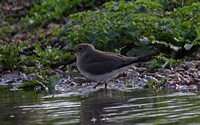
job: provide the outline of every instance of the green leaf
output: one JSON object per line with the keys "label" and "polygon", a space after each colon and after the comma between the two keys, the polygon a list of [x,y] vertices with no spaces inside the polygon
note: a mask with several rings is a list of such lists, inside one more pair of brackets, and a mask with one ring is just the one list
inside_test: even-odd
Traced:
{"label": "green leaf", "polygon": [[155,52],[154,51],[154,49],[152,47],[148,46],[135,46],[135,47],[128,51],[127,54],[129,56],[136,56],[145,55],[151,53]]}
{"label": "green leaf", "polygon": [[34,4],[34,7],[37,9],[41,9],[42,7],[40,5],[36,4]]}
{"label": "green leaf", "polygon": [[198,35],[193,41],[193,43],[197,41],[198,40],[200,40],[200,35]]}
{"label": "green leaf", "polygon": [[110,40],[114,40],[115,37],[119,37],[121,35],[115,32],[112,32],[107,35]]}
{"label": "green leaf", "polygon": [[159,27],[162,29],[169,29],[170,25],[170,23],[168,22],[164,22],[166,23],[159,23]]}
{"label": "green leaf", "polygon": [[56,7],[55,10],[57,19],[59,16],[60,18],[61,12],[61,8],[60,7]]}
{"label": "green leaf", "polygon": [[190,50],[193,46],[195,44],[191,43],[193,44],[185,44],[184,47],[186,50]]}
{"label": "green leaf", "polygon": [[23,88],[27,89],[28,88],[32,89],[37,86],[41,86],[41,84],[39,84],[37,80],[34,80],[30,82],[26,82],[18,86],[18,88]]}
{"label": "green leaf", "polygon": [[175,46],[171,44],[169,44],[170,48],[174,50],[175,51],[179,51],[177,50],[181,49],[181,47]]}
{"label": "green leaf", "polygon": [[147,37],[144,37],[144,36],[138,40],[140,40],[141,41],[137,41],[135,44],[139,46],[142,46],[149,45],[151,41],[152,40]]}
{"label": "green leaf", "polygon": [[163,1],[159,3],[161,4],[163,9],[168,9],[169,7],[168,0],[160,0]]}
{"label": "green leaf", "polygon": [[113,8],[116,12],[119,8],[120,4],[118,3],[116,3],[112,6],[115,8]]}
{"label": "green leaf", "polygon": [[196,30],[198,36],[199,34],[200,36],[200,29],[196,26],[194,26]]}
{"label": "green leaf", "polygon": [[140,13],[144,14],[148,13],[147,8],[146,10],[145,6],[141,6],[138,11]]}
{"label": "green leaf", "polygon": [[127,87],[132,87],[126,80],[125,82]]}
{"label": "green leaf", "polygon": [[153,40],[152,43],[155,44],[155,43],[158,44],[166,45],[167,46],[169,44],[163,41]]}
{"label": "green leaf", "polygon": [[54,94],[55,92],[55,84],[56,86],[59,82],[60,78],[60,76],[50,76],[48,79],[49,82],[48,89],[51,94]]}
{"label": "green leaf", "polygon": [[134,36],[134,37],[138,37],[139,35],[139,31],[141,30],[137,29],[133,29],[135,30],[129,30],[124,32],[127,33]]}
{"label": "green leaf", "polygon": [[50,77],[49,78],[49,83],[50,85],[55,84],[53,85],[58,84],[59,80],[60,80],[60,76],[52,76]]}

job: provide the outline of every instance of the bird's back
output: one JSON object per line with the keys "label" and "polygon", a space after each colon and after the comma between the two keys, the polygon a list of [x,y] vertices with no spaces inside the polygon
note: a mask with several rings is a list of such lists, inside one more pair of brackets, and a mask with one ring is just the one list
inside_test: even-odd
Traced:
{"label": "bird's back", "polygon": [[114,54],[116,53],[105,52],[96,50],[93,52],[91,52],[84,55],[79,59],[78,63],[80,63],[80,59],[85,61],[81,61],[82,63],[80,68],[79,66],[79,70],[84,72],[88,72],[97,75],[112,72],[112,71],[125,66],[131,65],[137,58],[131,57],[127,57],[122,55]]}

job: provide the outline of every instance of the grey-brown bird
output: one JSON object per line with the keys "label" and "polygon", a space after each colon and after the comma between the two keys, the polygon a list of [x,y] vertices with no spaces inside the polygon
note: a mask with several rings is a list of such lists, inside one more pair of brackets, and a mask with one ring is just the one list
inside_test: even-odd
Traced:
{"label": "grey-brown bird", "polygon": [[93,45],[85,43],[83,43],[76,46],[76,47],[70,50],[70,52],[74,53],[77,57],[77,67],[80,72],[87,78],[94,81],[98,81],[97,85],[94,86],[95,89],[103,80],[105,83],[105,90],[107,87],[107,82],[116,76],[121,72],[127,69],[133,65],[133,63],[134,63],[145,60],[147,58],[155,55],[157,53],[154,53],[142,56],[134,57],[129,57],[121,55],[115,54],[117,53],[106,52],[95,49]]}

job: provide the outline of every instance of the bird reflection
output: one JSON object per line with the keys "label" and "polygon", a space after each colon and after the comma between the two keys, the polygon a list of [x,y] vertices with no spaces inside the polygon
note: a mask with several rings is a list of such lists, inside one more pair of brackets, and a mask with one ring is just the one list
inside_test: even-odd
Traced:
{"label": "bird reflection", "polygon": [[107,119],[107,117],[103,115],[105,114],[104,108],[107,107],[120,105],[121,103],[125,101],[125,100],[124,96],[120,96],[120,92],[115,90],[108,90],[102,89],[90,94],[83,102],[82,100],[81,107],[82,105],[81,114],[81,123],[84,124],[100,124],[104,123]]}

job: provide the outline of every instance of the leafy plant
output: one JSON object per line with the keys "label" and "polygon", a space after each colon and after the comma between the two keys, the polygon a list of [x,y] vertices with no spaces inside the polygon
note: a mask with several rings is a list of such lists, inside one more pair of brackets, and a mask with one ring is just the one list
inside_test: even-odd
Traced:
{"label": "leafy plant", "polygon": [[154,57],[156,58],[150,62],[148,66],[148,69],[151,71],[156,68],[158,68],[161,70],[159,71],[164,71],[164,69],[169,68],[173,68],[177,66],[178,64],[183,63],[183,60],[179,60],[178,58],[178,60],[172,59],[166,57],[167,55],[162,53],[159,55]]}
{"label": "leafy plant", "polygon": [[153,90],[153,91],[157,92],[163,88],[165,88],[165,85],[167,81],[166,79],[161,79],[160,81],[152,80],[154,79],[149,79],[147,83],[144,87],[145,88],[152,88]]}
{"label": "leafy plant", "polygon": [[29,13],[30,16],[28,16],[22,19],[22,21],[27,21],[29,25],[33,26],[44,25],[49,22],[53,20],[57,20],[57,21],[64,16],[68,16],[69,14],[77,12],[85,9],[89,9],[94,10],[94,8],[98,5],[100,5],[110,0],[73,0],[74,1],[68,0],[40,0],[39,2],[34,4],[34,7],[32,7]]}
{"label": "leafy plant", "polygon": [[75,57],[69,53],[64,53],[64,54],[60,52],[59,48],[51,47],[52,46],[47,46],[47,47],[43,49],[39,44],[36,44],[35,46],[35,50],[33,51],[37,54],[36,55],[28,56],[29,57],[23,60],[26,64],[27,64],[29,60],[35,60],[36,63],[37,61],[37,65],[40,65],[42,67],[47,67],[51,64],[55,62],[58,62],[63,60],[69,57]]}
{"label": "leafy plant", "polygon": [[14,70],[18,65],[19,60],[20,60],[18,47],[16,43],[10,43],[12,44],[7,44],[0,46],[0,66],[1,64],[3,68],[7,70]]}
{"label": "leafy plant", "polygon": [[44,49],[38,44],[35,45],[35,49],[34,51],[36,55],[29,56],[29,57],[23,60],[26,63],[28,63],[29,60],[35,60],[36,64],[36,66],[35,68],[29,67],[26,68],[28,74],[29,73],[34,73],[37,77],[37,79],[29,82],[25,82],[25,83],[19,86],[19,88],[30,88],[32,89],[39,86],[47,90],[53,91],[52,88],[53,90],[55,86],[58,82],[60,78],[59,76],[49,76],[48,73],[49,72],[53,69],[49,68],[50,64],[63,60],[65,58],[67,58],[73,56],[69,53],[65,53],[65,54],[60,53],[59,48],[55,48],[50,46],[48,46]]}
{"label": "leafy plant", "polygon": [[12,27],[8,24],[4,25],[1,26],[1,22],[0,25],[0,39],[9,39],[9,37],[10,37],[18,31],[19,30]]}
{"label": "leafy plant", "polygon": [[55,89],[55,85],[58,84],[58,83],[60,79],[60,77],[58,76],[51,76],[47,77],[46,75],[44,76],[40,76],[38,73],[40,72],[35,73],[37,74],[38,78],[37,80],[33,80],[29,82],[25,82],[22,84],[18,86],[18,88],[29,89],[36,89],[36,87],[43,87],[40,89],[45,89],[47,91],[54,91]]}
{"label": "leafy plant", "polygon": [[200,26],[200,2],[193,3],[187,6],[182,5],[182,8],[172,9],[167,9],[172,4],[168,4],[166,0],[157,1],[141,0],[137,0],[133,2],[123,2],[125,1],[114,2],[112,1],[105,4],[105,8],[101,10],[91,11],[86,11],[70,15],[70,19],[75,21],[71,24],[66,25],[63,31],[66,37],[66,41],[71,42],[74,46],[79,43],[86,42],[90,43],[94,45],[99,49],[113,52],[117,49],[124,48],[120,51],[124,54],[128,52],[133,48],[140,48],[142,51],[145,46],[149,49],[156,47],[167,52],[171,52],[176,57],[176,53],[180,53],[184,51],[188,51],[200,45],[200,39],[199,34]]}
{"label": "leafy plant", "polygon": [[59,76],[51,76],[47,75],[52,69],[44,67],[41,65],[40,64],[39,62],[36,63],[36,67],[35,68],[29,67],[31,68],[27,67],[26,69],[28,74],[29,73],[34,73],[37,77],[37,79],[27,82],[24,83],[17,87],[20,88],[29,89],[33,89],[37,87],[43,87],[41,88],[46,90],[46,91],[54,89],[55,86],[58,82],[60,78]]}

